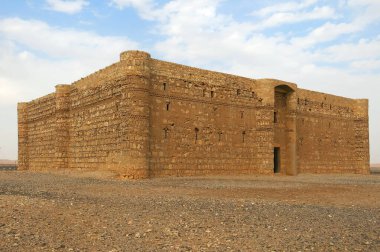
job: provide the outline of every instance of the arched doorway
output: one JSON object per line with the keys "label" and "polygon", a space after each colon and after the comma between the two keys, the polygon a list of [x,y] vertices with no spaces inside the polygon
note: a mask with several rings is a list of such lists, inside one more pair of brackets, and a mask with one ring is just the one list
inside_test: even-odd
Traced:
{"label": "arched doorway", "polygon": [[279,85],[275,87],[274,98],[274,112],[273,116],[274,130],[273,164],[273,172],[278,173],[292,175],[297,175],[296,144],[296,113],[294,104],[295,102],[295,90],[287,85]]}

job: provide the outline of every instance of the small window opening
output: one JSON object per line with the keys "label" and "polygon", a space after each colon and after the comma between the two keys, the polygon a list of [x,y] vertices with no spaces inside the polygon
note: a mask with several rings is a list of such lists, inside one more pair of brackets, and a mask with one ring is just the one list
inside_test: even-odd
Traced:
{"label": "small window opening", "polygon": [[255,92],[252,92],[251,95],[252,98],[255,98]]}
{"label": "small window opening", "polygon": [[246,133],[244,130],[242,133],[242,141],[244,144],[245,141],[245,137]]}
{"label": "small window opening", "polygon": [[241,116],[240,114],[242,120],[244,117],[244,111],[241,111]]}
{"label": "small window opening", "polygon": [[332,109],[332,105],[330,103],[330,111]]}
{"label": "small window opening", "polygon": [[166,139],[168,137],[168,133],[169,129],[166,127],[162,130],[164,130],[164,138]]}
{"label": "small window opening", "polygon": [[214,91],[211,91],[211,96],[213,99],[215,95]]}
{"label": "small window opening", "polygon": [[220,143],[223,133],[222,132],[218,132],[218,140]]}
{"label": "small window opening", "polygon": [[195,141],[199,140],[198,139],[199,128],[198,130],[198,128],[195,128]]}
{"label": "small window opening", "polygon": [[299,106],[300,102],[300,99],[298,97],[297,99],[297,103]]}
{"label": "small window opening", "polygon": [[166,111],[169,111],[170,107],[170,102],[167,102],[166,105]]}
{"label": "small window opening", "polygon": [[163,89],[165,92],[167,88],[167,84],[165,83],[163,83]]}
{"label": "small window opening", "polygon": [[239,89],[237,89],[237,95],[240,95],[241,94],[241,90]]}
{"label": "small window opening", "polygon": [[274,115],[274,123],[277,123],[278,121],[278,114],[275,110]]}

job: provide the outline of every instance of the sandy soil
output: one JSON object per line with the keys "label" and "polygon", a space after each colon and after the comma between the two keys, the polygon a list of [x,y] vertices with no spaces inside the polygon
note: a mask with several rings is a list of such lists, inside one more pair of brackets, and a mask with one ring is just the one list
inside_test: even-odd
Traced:
{"label": "sandy soil", "polygon": [[126,181],[69,175],[2,171],[0,175],[0,251],[7,251],[380,251],[380,175],[301,175],[293,177],[280,176],[266,177],[218,177],[196,178],[168,178],[134,181]]}
{"label": "sandy soil", "polygon": [[380,164],[372,164],[370,165],[371,169],[371,173],[373,173],[380,174]]}

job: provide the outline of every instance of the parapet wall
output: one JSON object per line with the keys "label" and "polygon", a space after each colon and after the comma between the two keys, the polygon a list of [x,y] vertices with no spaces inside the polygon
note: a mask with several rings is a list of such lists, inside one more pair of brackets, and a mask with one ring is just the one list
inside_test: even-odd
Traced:
{"label": "parapet wall", "polygon": [[[18,108],[19,124],[19,169],[42,170],[62,169],[103,170],[115,171],[125,177],[138,178],[165,176],[216,175],[225,174],[273,174],[273,159],[274,147],[280,147],[283,158],[281,172],[285,174],[296,174],[300,172],[323,173],[338,172],[367,173],[369,169],[368,124],[368,105],[366,100],[355,100],[299,89],[296,84],[275,80],[255,80],[176,64],[152,59],[148,53],[137,51],[131,51],[120,54],[120,61],[70,85],[56,85],[56,92],[28,103],[20,103]],[[277,87],[284,87],[285,93],[277,93]],[[273,120],[279,112],[279,123]]]}

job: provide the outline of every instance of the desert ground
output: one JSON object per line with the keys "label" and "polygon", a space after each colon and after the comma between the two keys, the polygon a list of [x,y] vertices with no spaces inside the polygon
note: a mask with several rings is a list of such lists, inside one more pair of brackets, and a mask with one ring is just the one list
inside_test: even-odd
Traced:
{"label": "desert ground", "polygon": [[380,251],[380,175],[310,175],[288,176],[164,178],[145,180],[120,180],[112,178],[100,178],[71,174],[41,173],[10,171],[0,171],[0,251],[7,251]]}
{"label": "desert ground", "polygon": [[380,164],[371,164],[370,168],[371,166],[371,173],[379,173],[380,175]]}

